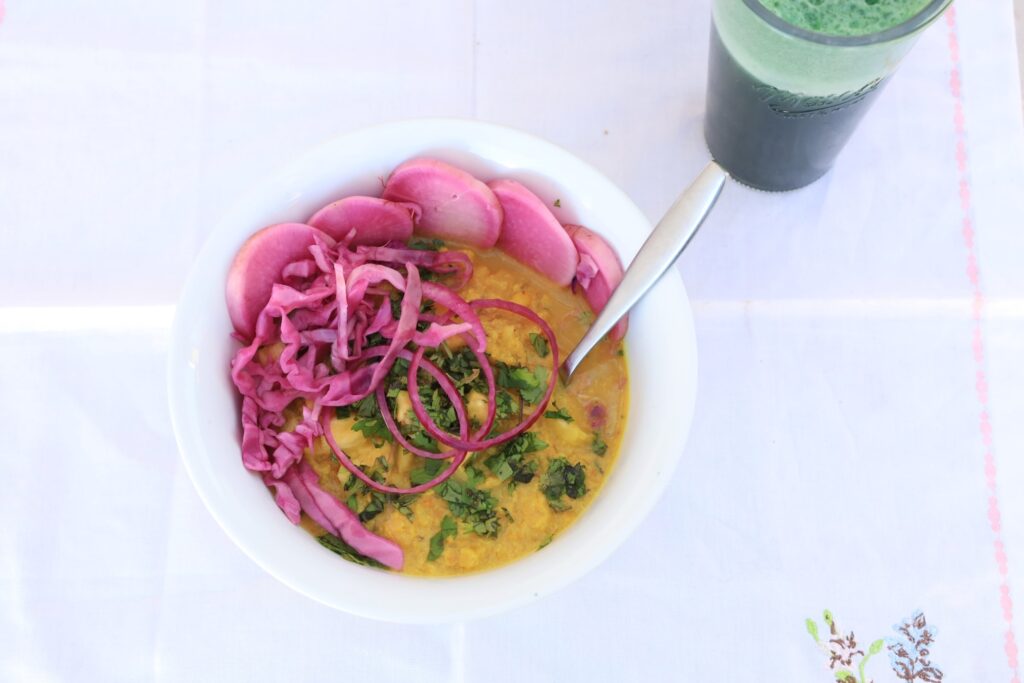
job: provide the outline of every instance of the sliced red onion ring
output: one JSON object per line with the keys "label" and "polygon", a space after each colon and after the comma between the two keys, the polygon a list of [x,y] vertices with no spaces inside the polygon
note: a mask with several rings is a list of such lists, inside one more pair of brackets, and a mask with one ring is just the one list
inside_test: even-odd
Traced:
{"label": "sliced red onion ring", "polygon": [[[454,449],[440,453],[435,453],[415,446],[400,432],[386,399],[386,388],[382,382],[377,388],[376,392],[377,402],[385,424],[396,440],[406,450],[421,457],[433,459],[446,459],[457,454],[458,450]],[[488,433],[493,425],[496,414],[496,386],[492,368],[484,354],[471,348],[476,356],[488,386],[488,413],[483,423],[473,435],[473,439],[479,439]],[[424,359],[422,363],[424,369],[440,383],[445,380],[450,381],[444,373],[432,363]],[[412,353],[404,352],[400,357],[408,361],[412,360]],[[451,401],[451,396],[446,393]]]}
{"label": "sliced red onion ring", "polygon": [[552,366],[547,389],[534,411],[517,426],[497,436],[481,440],[467,440],[464,435],[456,437],[440,428],[430,417],[425,408],[419,395],[418,372],[421,363],[425,362],[423,347],[417,349],[410,364],[408,379],[409,395],[414,412],[428,434],[447,447],[476,452],[505,443],[528,429],[541,417],[552,395],[558,379],[559,356],[557,342],[553,331],[543,319],[528,308],[512,302],[498,299],[480,299],[470,302],[470,306],[475,310],[495,308],[511,312],[526,318],[538,326],[548,341]]}
{"label": "sliced red onion ring", "polygon": [[472,325],[472,334],[477,343],[476,348],[481,352],[486,351],[486,335],[481,322],[471,306],[451,289],[426,280],[422,285],[423,298],[430,300],[445,307],[465,322]]}
{"label": "sliced red onion ring", "polygon": [[[324,411],[321,415],[321,425],[327,442],[342,465],[352,474],[369,487],[384,493],[392,493],[401,495],[419,493],[434,487],[450,477],[461,465],[467,455],[466,451],[457,450],[452,452],[454,456],[452,461],[446,469],[433,479],[422,484],[408,488],[396,487],[378,483],[357,467],[338,445],[330,428],[330,411]],[[423,359],[424,367],[439,383],[453,405],[460,425],[460,434],[464,439],[468,434],[468,420],[465,409],[454,383],[432,363]],[[397,357],[409,356],[408,351],[402,351]],[[437,458],[439,454],[431,454],[432,458]]]}

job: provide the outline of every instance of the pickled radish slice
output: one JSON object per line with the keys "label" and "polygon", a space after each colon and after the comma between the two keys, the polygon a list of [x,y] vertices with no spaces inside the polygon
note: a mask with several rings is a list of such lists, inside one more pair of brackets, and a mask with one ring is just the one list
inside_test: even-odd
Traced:
{"label": "pickled radish slice", "polygon": [[329,204],[318,211],[309,219],[308,224],[326,233],[336,240],[341,241],[347,237],[351,231],[356,231],[349,243],[353,245],[384,245],[390,242],[405,242],[412,236],[415,217],[420,216],[420,209],[418,205],[402,202],[393,202],[378,197],[358,196],[350,196]]}
{"label": "pickled radish slice", "polygon": [[559,285],[568,286],[575,276],[579,258],[577,250],[568,234],[541,199],[523,185],[514,180],[503,179],[492,182],[488,185],[498,198],[504,212],[504,220],[497,246],[515,259],[544,275]]}
{"label": "pickled radish slice", "polygon": [[502,223],[502,208],[494,194],[486,185],[465,171],[435,159],[417,158],[403,163],[394,170],[386,182],[383,198],[395,202],[408,202],[418,205],[422,212],[416,223],[416,234],[458,242],[482,248],[492,247],[497,242]]}
{"label": "pickled radish slice", "polygon": [[273,285],[281,281],[282,271],[287,265],[308,256],[308,250],[314,243],[314,236],[322,233],[309,225],[298,223],[281,223],[262,229],[247,240],[239,250],[229,270],[226,288],[226,300],[230,319],[237,333],[248,340],[253,336],[258,315],[269,301]]}

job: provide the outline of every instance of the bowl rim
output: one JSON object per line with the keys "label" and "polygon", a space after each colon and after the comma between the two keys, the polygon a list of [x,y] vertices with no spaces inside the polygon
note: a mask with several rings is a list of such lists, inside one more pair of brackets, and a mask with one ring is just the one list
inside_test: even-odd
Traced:
{"label": "bowl rim", "polygon": [[[374,604],[353,589],[346,594],[326,591],[253,542],[253,537],[216,495],[217,482],[209,480],[202,460],[205,449],[198,431],[195,400],[196,350],[188,343],[189,315],[195,307],[204,270],[219,256],[217,249],[233,232],[233,222],[247,204],[272,189],[356,141],[397,134],[416,136],[447,135],[455,139],[542,151],[585,177],[587,185],[597,188],[625,211],[643,232],[626,251],[619,247],[625,261],[653,227],[633,201],[607,177],[562,147],[531,134],[509,127],[468,119],[446,118],[416,118],[377,124],[335,136],[315,145],[279,170],[258,181],[221,216],[196,257],[180,295],[173,322],[166,371],[172,426],[184,466],[205,507],[232,541],[253,561],[282,583],[316,601],[359,616],[402,623],[440,623],[483,617],[524,605],[561,588],[598,566],[634,532],[660,499],[683,452],[694,412],[697,382],[697,354],[692,312],[679,271],[672,267],[648,296],[672,301],[675,309],[670,332],[682,343],[674,366],[686,371],[688,379],[674,397],[681,410],[672,433],[659,435],[661,447],[675,451],[660,456],[655,468],[645,465],[649,494],[634,501],[628,519],[617,520],[611,533],[574,543],[580,561],[565,566],[536,561],[546,553],[535,553],[494,569],[453,577],[429,578],[369,570],[342,561],[338,573],[363,582],[369,591],[403,588],[413,604]],[[523,584],[484,601],[455,599],[457,589],[480,592],[495,585],[495,575],[511,575]],[[417,590],[398,583],[369,579],[371,572],[419,584],[423,591],[449,597],[448,603],[432,599],[418,600]],[[577,528],[606,493],[605,489],[552,545],[553,549]],[[481,153],[460,150],[487,163],[497,163]],[[622,468],[626,440],[610,479]],[[549,178],[545,171],[527,164],[524,170]],[[632,397],[627,429],[636,422]],[[631,390],[634,384],[635,363],[630,362]],[[565,184],[572,187],[584,184],[575,177]],[[515,577],[534,569],[537,576]],[[267,501],[284,520],[268,495]],[[327,554],[313,541],[316,551]]]}

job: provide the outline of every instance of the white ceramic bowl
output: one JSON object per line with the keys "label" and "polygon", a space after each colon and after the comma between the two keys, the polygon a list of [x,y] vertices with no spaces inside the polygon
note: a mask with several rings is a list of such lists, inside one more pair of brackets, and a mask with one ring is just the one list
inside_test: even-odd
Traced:
{"label": "white ceramic bowl", "polygon": [[499,569],[455,578],[427,579],[365,568],[342,560],[284,517],[259,479],[241,465],[238,402],[229,377],[229,360],[236,349],[224,301],[225,276],[236,251],[250,234],[271,223],[303,220],[329,201],[351,194],[379,194],[382,180],[399,162],[422,154],[451,162],[486,180],[503,176],[518,179],[550,203],[558,197],[562,208],[554,210],[562,221],[585,224],[610,240],[628,264],[652,227],[634,203],[606,177],[565,150],[530,135],[499,126],[470,121],[426,119],[380,125],[342,136],[317,148],[248,193],[218,224],[197,259],[177,307],[168,364],[169,400],[176,437],[186,467],[204,503],[228,535],[258,564],[285,584],[322,603],[365,617],[404,622],[442,622],[478,617],[528,603],[571,582],[603,561],[647,515],[666,485],[684,446],[691,420],[696,390],[696,350],[691,311],[679,273],[673,268],[632,313],[627,341],[631,386],[629,418],[620,457],[603,489],[580,519],[542,551]]}

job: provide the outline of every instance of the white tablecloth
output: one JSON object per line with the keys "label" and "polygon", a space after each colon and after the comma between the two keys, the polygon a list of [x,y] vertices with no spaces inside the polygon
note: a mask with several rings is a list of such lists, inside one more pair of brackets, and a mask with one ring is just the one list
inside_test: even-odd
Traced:
{"label": "white tablecloth", "polygon": [[[178,460],[164,396],[163,367],[171,309],[191,261],[218,216],[245,187],[325,137],[378,121],[423,115],[471,116],[520,127],[562,144],[618,181],[654,221],[707,159],[701,135],[709,17],[706,0],[345,2],[7,0],[0,22],[0,365],[0,679],[5,681],[284,680],[464,681],[551,680],[833,681],[824,608],[867,655],[864,680],[897,681],[897,626],[921,610],[931,638],[930,660],[951,681],[1019,681],[1020,604],[1024,582],[1024,143],[1010,3],[965,0],[926,33],[826,179],[793,194],[769,195],[732,185],[680,265],[696,309],[701,378],[694,430],[668,493],[630,541],[587,578],[529,608],[465,625],[410,627],[361,620],[323,607],[276,583],[233,546],[201,505]],[[807,618],[816,622],[822,647],[808,634]]]}

